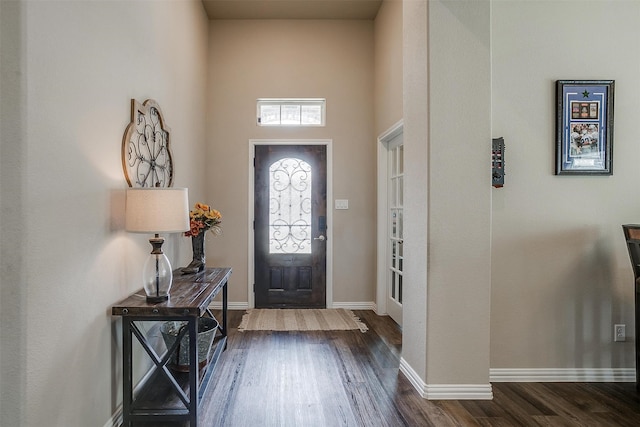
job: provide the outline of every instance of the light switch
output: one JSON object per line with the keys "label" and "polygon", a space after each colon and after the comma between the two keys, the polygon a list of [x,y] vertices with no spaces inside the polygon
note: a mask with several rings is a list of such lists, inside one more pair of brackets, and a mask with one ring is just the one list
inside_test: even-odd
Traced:
{"label": "light switch", "polygon": [[346,199],[336,199],[335,202],[335,209],[338,210],[345,210],[349,208],[349,201]]}

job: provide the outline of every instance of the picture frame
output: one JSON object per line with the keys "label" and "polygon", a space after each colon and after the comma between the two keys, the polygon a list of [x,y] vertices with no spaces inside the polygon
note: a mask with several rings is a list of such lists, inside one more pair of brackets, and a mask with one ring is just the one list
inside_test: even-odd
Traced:
{"label": "picture frame", "polygon": [[556,80],[557,113],[556,130],[556,175],[612,175],[613,171],[612,155],[613,151],[614,97],[614,80]]}

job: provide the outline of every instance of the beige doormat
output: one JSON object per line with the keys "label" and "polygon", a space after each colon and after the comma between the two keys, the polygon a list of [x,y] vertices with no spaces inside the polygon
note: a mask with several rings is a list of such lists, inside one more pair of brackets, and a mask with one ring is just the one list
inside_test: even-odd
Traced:
{"label": "beige doormat", "polygon": [[366,332],[368,328],[351,310],[341,309],[251,309],[244,314],[240,325],[237,331],[254,330],[285,331],[349,330],[353,330],[358,329],[362,332]]}

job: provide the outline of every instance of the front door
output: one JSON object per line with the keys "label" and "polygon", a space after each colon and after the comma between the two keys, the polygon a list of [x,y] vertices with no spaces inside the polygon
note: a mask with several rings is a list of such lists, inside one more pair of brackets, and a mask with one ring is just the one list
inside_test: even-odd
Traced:
{"label": "front door", "polygon": [[254,216],[255,272],[255,308],[324,308],[326,304],[326,237],[327,161],[325,145],[256,145],[255,150]]}

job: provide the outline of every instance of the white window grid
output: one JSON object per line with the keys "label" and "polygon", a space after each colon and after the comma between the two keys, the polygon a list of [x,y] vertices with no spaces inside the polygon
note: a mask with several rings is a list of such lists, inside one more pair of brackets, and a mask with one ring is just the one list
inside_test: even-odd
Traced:
{"label": "white window grid", "polygon": [[257,101],[257,126],[291,126],[314,127],[321,127],[325,126],[326,120],[326,99],[320,98],[259,98]]}

